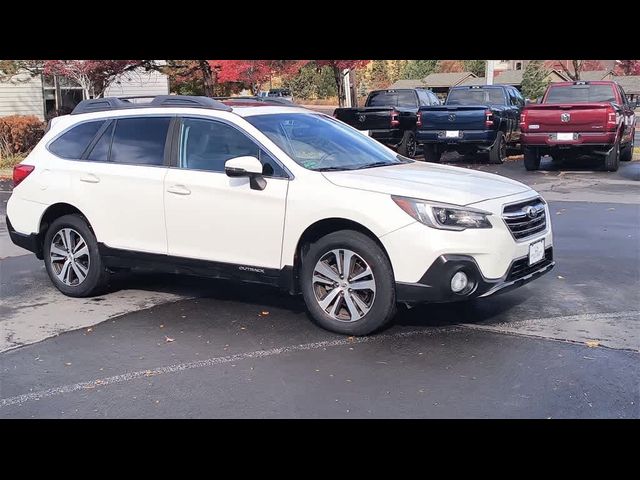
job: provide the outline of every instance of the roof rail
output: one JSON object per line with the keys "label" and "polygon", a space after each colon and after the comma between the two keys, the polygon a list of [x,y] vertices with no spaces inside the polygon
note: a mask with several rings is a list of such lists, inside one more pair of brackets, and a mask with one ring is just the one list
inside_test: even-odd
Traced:
{"label": "roof rail", "polygon": [[284,105],[292,105],[297,106],[292,101],[284,98],[276,97],[269,97],[247,96],[227,96],[225,97],[212,97],[216,100],[222,101],[228,101],[247,102],[254,101],[266,103],[272,103]]}
{"label": "roof rail", "polygon": [[[74,109],[71,113],[72,115],[102,111],[116,110],[136,108],[149,108],[180,107],[199,108],[229,111],[233,109],[221,102],[208,97],[202,96],[170,95],[160,95],[158,96],[116,97],[110,97],[82,100]],[[128,101],[139,98],[152,98],[152,101],[144,103],[136,103]]]}

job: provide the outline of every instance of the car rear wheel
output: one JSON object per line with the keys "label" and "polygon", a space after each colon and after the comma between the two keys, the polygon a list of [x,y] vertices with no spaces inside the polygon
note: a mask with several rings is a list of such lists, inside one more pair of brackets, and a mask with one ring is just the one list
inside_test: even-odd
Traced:
{"label": "car rear wheel", "polygon": [[46,232],[43,245],[45,266],[48,274],[54,285],[64,294],[73,297],[85,297],[98,294],[107,284],[108,276],[99,253],[96,238],[85,219],[79,215],[64,215],[54,221]]}
{"label": "car rear wheel", "polygon": [[350,335],[367,335],[381,328],[391,320],[396,311],[394,278],[390,262],[382,248],[373,240],[366,235],[357,231],[343,230],[326,235],[310,245],[309,249],[303,258],[301,272],[301,290],[310,315],[313,321],[323,328],[338,333]]}
{"label": "car rear wheel", "polygon": [[621,150],[619,140],[613,146],[605,157],[604,162],[604,167],[606,171],[613,172],[617,171],[619,167],[620,155]]}
{"label": "car rear wheel", "polygon": [[621,148],[620,159],[620,161],[626,161],[624,162],[630,161],[632,160],[634,147],[635,135],[635,130],[632,134],[631,140],[625,147]]}
{"label": "car rear wheel", "polygon": [[439,163],[441,159],[442,154],[435,145],[424,145],[423,148],[425,161],[433,163]]}
{"label": "car rear wheel", "polygon": [[417,149],[416,137],[414,132],[410,131],[405,131],[403,138],[398,148],[398,152],[399,154],[412,159],[415,157]]}
{"label": "car rear wheel", "polygon": [[532,171],[539,170],[541,157],[538,152],[534,149],[528,148],[524,148],[523,154],[524,160],[524,164],[527,171]]}
{"label": "car rear wheel", "polygon": [[493,145],[489,151],[489,164],[502,164],[506,158],[507,146],[505,139],[504,133],[500,131],[497,134],[496,139]]}

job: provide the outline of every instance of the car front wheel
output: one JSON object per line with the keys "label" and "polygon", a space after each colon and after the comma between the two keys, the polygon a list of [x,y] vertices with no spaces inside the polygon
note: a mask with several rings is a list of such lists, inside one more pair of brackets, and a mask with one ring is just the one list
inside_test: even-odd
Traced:
{"label": "car front wheel", "polygon": [[357,231],[343,230],[326,235],[312,244],[303,258],[301,272],[301,290],[310,315],[314,322],[325,329],[338,333],[350,335],[367,335],[381,328],[390,321],[395,313],[395,289],[393,273],[389,260],[380,246],[368,236]]}
{"label": "car front wheel", "polygon": [[50,279],[59,290],[66,295],[73,297],[85,297],[99,294],[107,282],[108,276],[99,253],[96,238],[85,219],[79,215],[65,215],[55,220],[46,232],[43,245],[45,266]]}

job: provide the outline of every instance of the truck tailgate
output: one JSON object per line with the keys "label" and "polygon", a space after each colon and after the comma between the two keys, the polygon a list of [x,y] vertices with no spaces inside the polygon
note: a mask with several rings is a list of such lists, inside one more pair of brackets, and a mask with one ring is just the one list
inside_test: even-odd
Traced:
{"label": "truck tailgate", "polygon": [[364,107],[360,108],[338,108],[335,112],[335,117],[340,120],[360,130],[365,130],[386,129],[390,128],[392,107]]}
{"label": "truck tailgate", "polygon": [[607,125],[608,115],[608,107],[611,105],[607,103],[584,103],[582,104],[540,104],[527,106],[524,112],[529,131],[536,132],[587,132],[592,131],[596,132],[605,130]]}
{"label": "truck tailgate", "polygon": [[435,106],[423,107],[419,110],[422,116],[422,130],[484,130],[486,117],[485,112],[489,107],[483,105],[479,106],[473,106],[443,105],[441,106]]}

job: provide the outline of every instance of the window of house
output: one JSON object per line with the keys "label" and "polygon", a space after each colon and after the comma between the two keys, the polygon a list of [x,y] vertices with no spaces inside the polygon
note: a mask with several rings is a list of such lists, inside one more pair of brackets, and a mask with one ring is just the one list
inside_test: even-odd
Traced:
{"label": "window of house", "polygon": [[77,125],[61,135],[48,146],[49,151],[62,158],[69,159],[80,159],[82,155],[104,123],[104,120],[87,122]]}
{"label": "window of house", "polygon": [[116,121],[111,148],[110,161],[118,163],[141,165],[162,165],[164,161],[164,151],[167,133],[171,121],[170,117],[147,117],[137,118],[120,118]]}
{"label": "window of house", "polygon": [[224,172],[226,160],[242,156],[253,156],[259,159],[263,165],[263,175],[271,177],[288,177],[282,167],[266,152],[245,134],[236,128],[224,123],[205,119],[185,118],[182,124],[181,131],[179,164],[181,168],[219,172]]}

